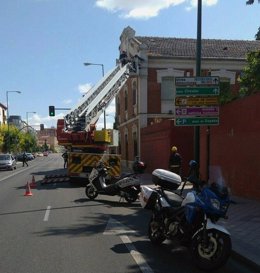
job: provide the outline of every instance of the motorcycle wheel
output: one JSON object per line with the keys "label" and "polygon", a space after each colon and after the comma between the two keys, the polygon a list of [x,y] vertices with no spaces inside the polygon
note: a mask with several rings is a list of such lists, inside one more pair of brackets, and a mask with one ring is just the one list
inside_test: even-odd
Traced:
{"label": "motorcycle wheel", "polygon": [[138,197],[138,195],[128,194],[125,195],[125,200],[130,204],[136,201]]}
{"label": "motorcycle wheel", "polygon": [[217,230],[207,230],[207,242],[204,241],[203,235],[203,231],[199,232],[193,239],[191,245],[191,254],[194,261],[196,265],[200,268],[204,270],[214,270],[224,265],[227,261],[231,253],[231,240],[229,235],[224,233]]}
{"label": "motorcycle wheel", "polygon": [[87,186],[85,189],[85,193],[88,198],[92,200],[94,200],[98,195],[98,193],[93,186]]}
{"label": "motorcycle wheel", "polygon": [[161,228],[161,224],[158,222],[157,222],[152,218],[149,224],[148,232],[148,236],[152,244],[157,245],[161,245],[166,238],[164,234],[162,229]]}

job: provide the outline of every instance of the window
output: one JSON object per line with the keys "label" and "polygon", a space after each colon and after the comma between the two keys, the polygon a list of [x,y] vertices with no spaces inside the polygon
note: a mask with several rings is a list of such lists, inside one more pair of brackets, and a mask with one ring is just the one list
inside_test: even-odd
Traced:
{"label": "window", "polygon": [[127,87],[125,90],[124,97],[125,111],[127,111],[128,107],[128,92]]}
{"label": "window", "polygon": [[138,157],[138,147],[137,143],[138,145],[137,138],[137,134],[135,131],[133,134],[133,139],[134,153],[134,159],[137,155]]}
{"label": "window", "polygon": [[132,87],[132,91],[133,99],[132,97],[133,103],[133,105],[136,105],[137,101],[137,82],[135,81],[133,81]]}
{"label": "window", "polygon": [[174,100],[174,77],[163,77],[161,85],[161,100]]}
{"label": "window", "polygon": [[116,111],[119,116],[120,114],[120,102],[119,95],[116,100]]}
{"label": "window", "polygon": [[129,135],[125,134],[125,158],[127,162],[129,157],[128,154],[128,136]]}
{"label": "window", "polygon": [[161,87],[161,113],[174,113],[174,99],[175,95],[174,93],[175,81],[174,83],[175,79],[174,77],[164,77],[162,78]]}

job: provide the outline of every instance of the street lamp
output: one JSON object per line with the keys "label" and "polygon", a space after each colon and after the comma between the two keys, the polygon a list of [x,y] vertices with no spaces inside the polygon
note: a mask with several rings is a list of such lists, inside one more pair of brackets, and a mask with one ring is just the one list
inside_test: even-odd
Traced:
{"label": "street lamp", "polygon": [[8,98],[8,94],[11,93],[16,93],[21,94],[21,91],[6,91],[6,95],[7,107],[7,121],[8,133],[7,146],[7,150],[9,154],[10,152],[10,142],[9,127],[9,109]]}
{"label": "street lamp", "polygon": [[[104,65],[103,64],[89,63],[84,63],[85,66],[89,66],[94,65],[103,67],[102,68],[102,75],[104,78]],[[106,129],[106,113],[104,108],[104,129]]]}
{"label": "street lamp", "polygon": [[36,112],[32,111],[30,112],[26,112],[26,116],[27,126],[27,133],[28,131],[28,125],[29,127],[28,118],[28,114],[31,113],[36,114]]}

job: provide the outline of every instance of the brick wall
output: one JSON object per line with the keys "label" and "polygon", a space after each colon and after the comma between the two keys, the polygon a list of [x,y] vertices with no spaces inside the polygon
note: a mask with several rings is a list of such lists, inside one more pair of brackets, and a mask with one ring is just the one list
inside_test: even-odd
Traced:
{"label": "brick wall", "polygon": [[141,129],[141,159],[147,163],[147,167],[146,172],[152,172],[154,169],[159,168],[168,169],[168,161],[170,154],[171,147],[174,145],[178,147],[178,151],[181,155],[183,159],[183,174],[186,175],[188,171],[188,163],[193,157],[193,127],[174,127],[174,120],[165,120],[160,123],[154,124],[145,128]]}
{"label": "brick wall", "polygon": [[[230,188],[233,194],[245,197],[260,199],[260,107],[260,92],[256,94],[236,100],[220,108],[220,126],[211,126],[210,133],[210,167],[211,165],[210,178],[212,181],[218,179],[225,181]],[[202,126],[200,139],[201,145],[201,172],[204,178],[207,176],[206,166],[207,150],[207,135],[206,128]]]}

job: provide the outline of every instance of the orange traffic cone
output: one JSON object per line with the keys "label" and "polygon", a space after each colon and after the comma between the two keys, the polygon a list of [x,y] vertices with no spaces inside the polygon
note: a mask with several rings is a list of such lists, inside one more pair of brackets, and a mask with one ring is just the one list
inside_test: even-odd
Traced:
{"label": "orange traffic cone", "polygon": [[29,182],[27,182],[26,187],[26,191],[24,195],[25,196],[32,196],[33,195],[31,191]]}
{"label": "orange traffic cone", "polygon": [[31,189],[32,188],[36,188],[37,184],[36,184],[34,176],[32,176],[32,180],[30,184]]}

